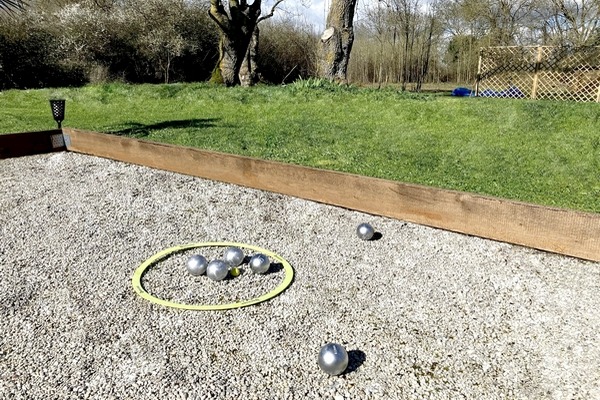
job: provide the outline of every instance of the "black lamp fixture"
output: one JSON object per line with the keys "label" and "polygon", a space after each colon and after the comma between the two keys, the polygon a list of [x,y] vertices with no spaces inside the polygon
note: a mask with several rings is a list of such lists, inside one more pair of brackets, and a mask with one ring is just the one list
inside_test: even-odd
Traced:
{"label": "black lamp fixture", "polygon": [[58,125],[58,129],[61,129],[61,124],[64,119],[65,111],[65,100],[63,99],[51,99],[53,100],[49,100],[51,109],[53,116],[54,120],[56,121]]}

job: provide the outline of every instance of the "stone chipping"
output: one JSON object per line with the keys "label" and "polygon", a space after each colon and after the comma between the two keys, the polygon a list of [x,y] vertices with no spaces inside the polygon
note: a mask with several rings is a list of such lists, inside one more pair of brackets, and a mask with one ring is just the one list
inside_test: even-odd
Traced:
{"label": "stone chipping", "polygon": [[[286,196],[73,153],[57,153],[0,160],[0,399],[600,399],[600,264],[366,214]],[[130,285],[133,272],[144,260],[164,249],[180,244],[217,241],[238,242],[266,248],[284,258],[295,268],[295,281],[281,295],[258,305],[226,311],[188,311],[158,306],[137,296]],[[187,301],[223,301],[270,290],[281,278],[282,270],[261,278],[248,274],[219,283],[186,275],[184,253],[153,266],[144,283],[162,297]],[[340,342],[350,353],[350,367],[342,376],[330,377],[318,369],[318,349],[327,342]],[[370,222],[382,237],[372,241],[358,240],[355,230],[360,222]]]}

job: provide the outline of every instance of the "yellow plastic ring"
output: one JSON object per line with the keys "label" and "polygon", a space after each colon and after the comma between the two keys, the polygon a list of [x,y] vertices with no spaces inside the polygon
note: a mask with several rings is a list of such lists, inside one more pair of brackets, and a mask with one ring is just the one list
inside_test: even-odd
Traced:
{"label": "yellow plastic ring", "polygon": [[[284,258],[268,250],[255,246],[240,243],[226,242],[209,242],[205,243],[195,243],[177,246],[166,249],[154,255],[142,263],[135,271],[132,278],[132,285],[135,292],[144,299],[156,304],[168,307],[190,310],[224,310],[238,308],[252,305],[266,301],[271,299],[283,292],[292,282],[294,274],[293,268]],[[281,263],[285,272],[284,280],[273,290],[265,294],[258,297],[243,301],[234,303],[210,305],[194,304],[186,304],[174,302],[162,299],[152,295],[144,289],[141,280],[147,269],[161,260],[174,253],[196,248],[207,247],[228,247],[230,246],[239,247],[256,251],[264,254]]]}

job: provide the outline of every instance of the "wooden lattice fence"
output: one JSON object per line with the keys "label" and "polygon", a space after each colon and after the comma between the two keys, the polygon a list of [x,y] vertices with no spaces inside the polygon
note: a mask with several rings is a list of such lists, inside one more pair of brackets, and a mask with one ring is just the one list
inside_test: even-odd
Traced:
{"label": "wooden lattice fence", "polygon": [[475,95],[489,97],[516,97],[537,99],[568,100],[582,102],[600,102],[600,46],[595,46],[576,48],[545,46],[530,46],[526,47],[511,46],[491,47],[481,49]]}

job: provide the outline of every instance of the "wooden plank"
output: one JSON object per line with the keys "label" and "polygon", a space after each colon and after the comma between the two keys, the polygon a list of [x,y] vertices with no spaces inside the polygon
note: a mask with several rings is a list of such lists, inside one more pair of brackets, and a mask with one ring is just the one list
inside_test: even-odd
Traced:
{"label": "wooden plank", "polygon": [[475,92],[475,97],[479,97],[482,69],[483,53],[483,49],[480,48],[478,62],[478,68],[476,77]]}
{"label": "wooden plank", "polygon": [[195,176],[270,191],[415,223],[595,261],[600,261],[600,214],[588,213],[548,207],[465,193],[311,168],[201,150],[70,129],[63,129],[70,141],[68,150]]}
{"label": "wooden plank", "polygon": [[0,135],[0,159],[47,153],[57,151],[64,151],[66,148],[62,136],[62,130],[51,130],[47,131],[31,132],[8,134],[4,134]]}
{"label": "wooden plank", "polygon": [[542,46],[538,46],[537,51],[535,66],[533,82],[531,96],[532,99],[536,99],[537,97],[538,86],[539,80],[540,65],[542,58]]}

